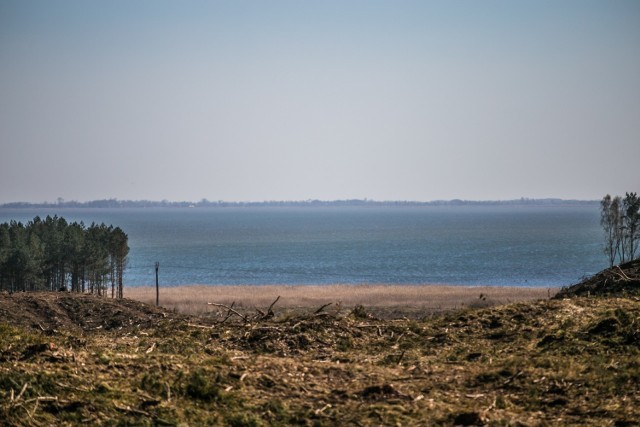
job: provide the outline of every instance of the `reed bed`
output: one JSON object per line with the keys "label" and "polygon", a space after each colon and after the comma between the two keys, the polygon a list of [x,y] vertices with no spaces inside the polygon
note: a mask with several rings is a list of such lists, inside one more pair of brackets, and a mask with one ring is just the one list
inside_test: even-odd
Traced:
{"label": "reed bed", "polygon": [[[433,313],[468,307],[486,307],[509,303],[547,299],[557,294],[558,288],[536,288],[484,286],[418,285],[374,285],[362,284],[354,285],[337,284],[333,285],[238,285],[211,286],[193,285],[160,288],[160,305],[169,309],[188,314],[202,314],[214,310],[207,302],[228,305],[235,303],[235,307],[251,309],[267,307],[279,297],[277,308],[312,308],[331,303],[335,307],[352,308],[359,305],[370,308],[399,308],[413,312]],[[125,297],[150,304],[155,304],[156,296],[156,287],[130,287],[125,289]]]}

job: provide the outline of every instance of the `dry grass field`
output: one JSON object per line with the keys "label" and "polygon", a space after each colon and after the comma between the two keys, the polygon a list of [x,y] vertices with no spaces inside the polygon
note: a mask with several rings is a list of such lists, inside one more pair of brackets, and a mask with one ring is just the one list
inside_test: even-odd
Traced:
{"label": "dry grass field", "polygon": [[[184,286],[160,288],[160,305],[168,309],[187,314],[206,314],[217,310],[215,306],[206,305],[210,302],[227,305],[234,303],[235,308],[249,310],[267,307],[279,297],[277,308],[290,310],[319,307],[331,303],[333,310],[350,310],[361,304],[380,317],[405,317],[417,318],[456,309],[489,307],[503,304],[547,299],[557,294],[558,288],[533,288],[482,286],[477,287],[434,285],[337,285],[311,285],[288,286],[281,285],[243,286]],[[154,305],[156,297],[155,287],[131,287],[125,289],[125,297]]]}

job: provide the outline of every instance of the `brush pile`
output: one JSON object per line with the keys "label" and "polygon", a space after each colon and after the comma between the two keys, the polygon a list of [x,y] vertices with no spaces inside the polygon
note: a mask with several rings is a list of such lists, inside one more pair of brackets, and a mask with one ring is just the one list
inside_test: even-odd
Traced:
{"label": "brush pile", "polygon": [[587,296],[604,295],[611,296],[640,295],[640,259],[639,259],[606,269],[589,278],[588,278],[577,284],[561,290],[555,297],[559,299],[575,296]]}

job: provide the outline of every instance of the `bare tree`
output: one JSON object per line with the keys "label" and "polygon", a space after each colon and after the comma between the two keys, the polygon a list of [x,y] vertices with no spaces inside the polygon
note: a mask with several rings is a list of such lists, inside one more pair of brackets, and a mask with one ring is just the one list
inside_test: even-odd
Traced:
{"label": "bare tree", "polygon": [[622,258],[628,261],[634,260],[636,256],[637,247],[640,242],[640,199],[636,192],[630,193],[627,192],[624,199],[622,201],[622,210],[623,216],[622,220],[623,224],[622,225],[624,233],[622,244],[623,252]]}
{"label": "bare tree", "polygon": [[601,200],[601,217],[600,222],[605,234],[605,240],[604,251],[609,260],[610,266],[615,265],[617,260],[621,263],[634,260],[640,244],[640,199],[636,192],[630,193],[626,192],[624,200],[617,196],[613,198],[608,194]]}
{"label": "bare tree", "polygon": [[614,265],[616,256],[619,260],[621,264],[625,262],[623,247],[624,237],[622,205],[621,199],[619,196],[615,196],[612,200],[610,210],[610,215],[612,219],[612,223],[614,234]]}
{"label": "bare tree", "polygon": [[608,194],[601,200],[601,217],[600,222],[605,234],[605,244],[604,251],[609,260],[610,266],[614,265],[616,260],[619,256],[622,237],[621,207],[620,198],[617,196],[613,198]]}

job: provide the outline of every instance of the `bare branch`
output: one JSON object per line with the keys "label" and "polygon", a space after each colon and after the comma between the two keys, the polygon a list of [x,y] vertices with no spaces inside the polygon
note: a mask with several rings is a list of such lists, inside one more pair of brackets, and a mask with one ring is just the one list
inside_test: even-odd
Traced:
{"label": "bare branch", "polygon": [[[235,310],[231,307],[223,304],[208,302],[207,304],[212,306],[221,307],[226,309],[231,313],[235,314],[240,317],[247,323],[249,323],[249,321],[247,317]],[[228,315],[227,318],[229,317]]]}
{"label": "bare branch", "polygon": [[325,308],[331,305],[332,305],[332,303],[328,303],[323,305],[315,311],[314,314],[318,314]]}
{"label": "bare branch", "polygon": [[267,316],[273,316],[274,314],[272,310],[273,306],[277,303],[280,298],[280,296],[278,296],[275,300],[269,307],[267,311]]}
{"label": "bare branch", "polygon": [[624,280],[628,281],[633,280],[629,278],[619,266],[616,266],[620,274],[623,278]]}

